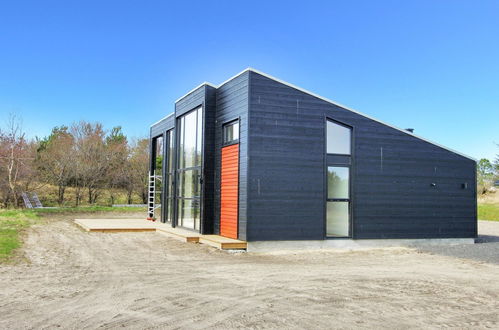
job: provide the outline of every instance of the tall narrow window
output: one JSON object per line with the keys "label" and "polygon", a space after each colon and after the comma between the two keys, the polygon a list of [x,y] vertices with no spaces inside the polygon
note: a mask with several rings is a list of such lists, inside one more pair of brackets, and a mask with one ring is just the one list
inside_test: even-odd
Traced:
{"label": "tall narrow window", "polygon": [[203,109],[200,107],[185,114],[178,119],[177,139],[179,146],[177,154],[178,161],[176,187],[177,193],[177,224],[186,228],[200,230],[201,199],[202,165],[203,123]]}
{"label": "tall narrow window", "polygon": [[330,166],[328,167],[327,180],[328,184],[327,211],[327,235],[334,237],[345,237],[349,236],[349,206],[350,202],[349,175],[350,170],[349,167]]}
{"label": "tall narrow window", "polygon": [[[328,160],[327,167],[327,180],[326,235],[329,237],[347,237],[351,236],[350,227],[350,216],[351,202],[350,197],[351,193],[350,188],[350,179],[351,175],[350,171],[351,157],[351,149],[352,129],[344,125],[328,120],[326,121],[326,137],[327,135],[326,146],[327,154],[331,154],[339,156],[331,159],[337,159],[333,161]],[[335,162],[341,159],[341,164]]]}
{"label": "tall narrow window", "polygon": [[164,156],[164,143],[163,137],[162,135],[153,139],[153,148],[154,158],[153,171],[155,188],[154,203],[154,217],[161,221],[165,221],[162,217],[162,204],[163,200],[162,195],[163,176]]}
{"label": "tall narrow window", "polygon": [[166,157],[165,172],[166,176],[165,177],[164,184],[166,184],[166,194],[165,198],[166,202],[165,211],[165,221],[171,222],[173,217],[173,210],[174,196],[173,191],[174,167],[174,159],[173,161],[174,153],[174,130],[172,129],[166,132]]}

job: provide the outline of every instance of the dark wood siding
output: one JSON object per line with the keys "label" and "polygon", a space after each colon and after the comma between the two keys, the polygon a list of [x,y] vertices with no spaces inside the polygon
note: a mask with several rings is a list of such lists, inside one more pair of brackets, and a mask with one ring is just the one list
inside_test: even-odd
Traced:
{"label": "dark wood siding", "polygon": [[215,146],[216,94],[216,89],[210,86],[206,86],[205,93],[204,132],[203,130],[204,138],[203,153],[204,167],[203,192],[204,214],[201,231],[204,234],[214,234],[214,198],[215,186],[214,182],[215,178]]}
{"label": "dark wood siding", "polygon": [[153,125],[150,129],[150,138],[157,137],[155,136],[161,135],[166,131],[174,127],[175,123],[175,118],[173,112],[172,114],[161,120]]}
{"label": "dark wood siding", "polygon": [[205,100],[206,90],[205,92],[206,85],[202,85],[179,100],[175,104],[175,117],[178,117],[186,113],[203,104]]}
{"label": "dark wood siding", "polygon": [[215,217],[214,228],[215,233],[220,233],[220,171],[221,159],[222,137],[222,125],[235,119],[240,119],[239,157],[240,161],[239,176],[239,225],[238,238],[242,240],[246,240],[247,211],[247,183],[248,169],[247,165],[248,155],[248,104],[249,72],[245,72],[217,88],[216,107],[215,146],[213,151],[215,154],[215,194],[214,213]]}
{"label": "dark wood siding", "polygon": [[[474,237],[476,233],[476,208],[475,165],[474,161],[331,103],[270,79],[254,72],[250,72],[249,159],[248,217],[247,240],[317,240],[325,238],[325,118],[331,118],[353,127],[352,182],[353,238],[431,238]],[[461,188],[467,182],[468,189]]]}

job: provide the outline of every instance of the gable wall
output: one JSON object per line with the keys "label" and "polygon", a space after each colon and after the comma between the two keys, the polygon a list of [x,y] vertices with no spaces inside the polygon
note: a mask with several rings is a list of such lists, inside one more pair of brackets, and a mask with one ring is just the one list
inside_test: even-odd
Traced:
{"label": "gable wall", "polygon": [[[248,218],[247,239],[251,241],[260,240],[310,240],[323,239],[325,235],[325,117],[336,120],[353,127],[354,136],[352,178],[352,221],[354,238],[423,238],[474,237],[476,233],[476,209],[475,162],[442,148],[338,106],[250,71],[250,112],[249,117],[250,133],[248,197]],[[462,183],[467,183],[469,189],[462,189]],[[436,187],[431,187],[431,183],[436,183]]]}

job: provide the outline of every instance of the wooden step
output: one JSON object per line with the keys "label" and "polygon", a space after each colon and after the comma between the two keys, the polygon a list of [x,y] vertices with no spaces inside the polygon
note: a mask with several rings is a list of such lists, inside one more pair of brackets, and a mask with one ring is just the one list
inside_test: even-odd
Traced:
{"label": "wooden step", "polygon": [[174,238],[184,242],[187,242],[198,243],[199,241],[200,234],[187,230],[179,229],[181,228],[173,228],[168,225],[159,223],[156,228],[157,232],[166,236]]}
{"label": "wooden step", "polygon": [[91,232],[152,232],[156,231],[156,227],[154,223],[150,221],[146,221],[142,219],[75,219],[74,222],[79,226],[85,230]]}
{"label": "wooden step", "polygon": [[169,224],[158,222],[149,221],[142,219],[75,219],[73,222],[85,230],[91,232],[157,232],[161,234],[184,242],[203,243],[222,250],[230,250],[234,249],[243,250],[247,248],[247,242],[238,240],[217,235],[202,235],[196,232],[176,227],[172,228]]}
{"label": "wooden step", "polygon": [[206,244],[223,250],[238,249],[247,249],[247,242],[229,238],[217,235],[201,235],[199,238],[199,243]]}

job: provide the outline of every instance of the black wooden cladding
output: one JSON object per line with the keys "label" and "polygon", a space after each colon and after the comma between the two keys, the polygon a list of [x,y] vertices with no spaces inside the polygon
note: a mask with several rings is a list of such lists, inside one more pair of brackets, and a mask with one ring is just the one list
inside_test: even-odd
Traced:
{"label": "black wooden cladding", "polygon": [[[325,197],[326,193],[325,170],[327,161],[341,163],[342,157],[325,155],[325,119],[330,118],[353,127],[352,204],[352,218],[353,238],[442,238],[475,237],[476,233],[475,162],[459,155],[361,115],[268,78],[257,73],[251,72],[249,121],[250,129],[248,209],[247,240],[319,240],[325,238]],[[468,183],[468,190],[462,187],[463,183]]]}
{"label": "black wooden cladding", "polygon": [[163,134],[166,131],[174,127],[175,125],[175,117],[173,113],[151,126],[150,131],[150,137],[153,138]]}
{"label": "black wooden cladding", "polygon": [[[151,137],[175,125],[175,118],[201,105],[204,107],[203,186],[203,202],[202,233],[220,233],[220,171],[222,140],[222,125],[236,119],[240,119],[239,222],[238,239],[251,241],[272,240],[325,240],[326,202],[326,168],[328,163],[351,165],[352,238],[455,238],[476,236],[476,183],[474,161],[304,92],[281,83],[252,71],[247,71],[216,88],[204,85],[188,94],[176,103],[175,115],[162,120],[151,128]],[[352,127],[353,137],[352,157],[325,154],[325,122],[327,117]]]}
{"label": "black wooden cladding", "polygon": [[214,174],[215,166],[215,154],[214,150],[217,150],[215,145],[216,109],[216,89],[210,86],[205,87],[204,105],[203,136],[204,134],[203,145],[203,182],[202,186],[203,200],[203,220],[201,226],[201,234],[214,234],[214,221],[215,217],[214,212],[214,204],[215,178]]}
{"label": "black wooden cladding", "polygon": [[215,181],[214,228],[215,233],[220,233],[220,177],[221,155],[221,149],[223,145],[223,134],[222,126],[226,123],[238,119],[240,120],[239,149],[239,197],[238,220],[238,238],[242,240],[247,240],[246,228],[247,226],[247,207],[248,201],[247,197],[248,177],[248,109],[249,83],[249,72],[245,72],[221,86],[217,88],[216,105],[215,146],[213,151],[215,155],[214,169]]}

